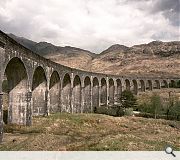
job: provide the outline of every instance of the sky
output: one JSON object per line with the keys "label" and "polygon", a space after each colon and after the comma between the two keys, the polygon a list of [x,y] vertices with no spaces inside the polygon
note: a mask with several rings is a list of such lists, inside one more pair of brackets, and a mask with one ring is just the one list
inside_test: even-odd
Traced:
{"label": "sky", "polygon": [[180,0],[0,0],[0,29],[7,33],[12,33],[18,36],[21,36],[38,42],[45,41],[61,46],[73,46],[89,50],[96,53],[99,53],[114,44],[120,44],[128,46],[144,43],[148,43],[155,40],[166,41],[175,41],[180,40]]}

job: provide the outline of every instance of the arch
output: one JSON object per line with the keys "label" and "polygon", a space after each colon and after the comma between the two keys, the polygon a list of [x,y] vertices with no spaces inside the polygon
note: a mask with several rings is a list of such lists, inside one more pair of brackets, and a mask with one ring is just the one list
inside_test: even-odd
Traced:
{"label": "arch", "polygon": [[133,92],[136,96],[138,92],[138,88],[137,81],[136,80],[132,80],[133,84]]}
{"label": "arch", "polygon": [[153,85],[153,89],[160,89],[160,84],[159,80],[155,80]]}
{"label": "arch", "polygon": [[125,81],[125,90],[129,90],[130,92],[130,82],[127,78]]}
{"label": "arch", "polygon": [[3,107],[2,109],[3,117],[3,122],[6,124],[8,124],[8,114],[9,100],[9,96],[8,91],[9,93],[8,88],[8,81],[5,73],[3,80],[2,81],[2,86],[3,98],[3,102],[2,100],[3,104],[2,103]]}
{"label": "arch", "polygon": [[74,79],[73,83],[72,98],[73,96],[72,100],[73,108],[73,113],[80,113],[81,111],[81,80],[79,76],[77,74]]}
{"label": "arch", "polygon": [[164,79],[161,83],[161,87],[164,88],[168,88],[168,82],[165,80]]}
{"label": "arch", "polygon": [[93,81],[92,96],[92,106],[95,113],[96,108],[99,107],[99,82],[96,76],[95,78],[94,76]]}
{"label": "arch", "polygon": [[116,102],[120,103],[120,100],[122,92],[122,84],[120,79],[117,79],[116,81],[117,85],[117,89]]}
{"label": "arch", "polygon": [[141,92],[145,92],[145,84],[144,80],[140,80],[140,90]]}
{"label": "arch", "polygon": [[33,107],[33,115],[43,115],[47,114],[47,81],[44,69],[40,66],[38,66],[35,70],[33,76],[32,91]]}
{"label": "arch", "polygon": [[175,80],[170,80],[169,87],[172,88],[176,88],[176,84]]}
{"label": "arch", "polygon": [[89,77],[87,75],[84,80],[84,107],[83,112],[87,112],[85,113],[91,112],[91,81]]}
{"label": "arch", "polygon": [[100,101],[101,105],[107,105],[107,84],[105,78],[102,78],[101,80],[101,84],[100,97]]}
{"label": "arch", "polygon": [[146,90],[152,90],[153,88],[152,81],[151,80],[147,80],[146,83]]}
{"label": "arch", "polygon": [[111,77],[109,80],[109,104],[114,104],[114,94],[115,90],[114,81]]}
{"label": "arch", "polygon": [[70,112],[68,113],[72,112],[71,103],[71,79],[69,74],[67,73],[66,73],[63,79],[62,84],[61,98],[61,102],[62,106],[61,111],[68,112]]}
{"label": "arch", "polygon": [[9,123],[22,124],[26,124],[26,117],[28,116],[26,112],[28,104],[26,98],[28,90],[28,78],[27,71],[24,64],[19,58],[15,57],[10,60],[5,69],[5,76],[7,79],[7,90],[9,99],[8,102],[8,118],[7,122]]}
{"label": "arch", "polygon": [[176,87],[179,88],[180,88],[180,80],[177,80],[176,83]]}
{"label": "arch", "polygon": [[59,112],[60,110],[60,90],[61,86],[60,79],[59,75],[57,71],[55,71],[51,74],[49,88],[50,104],[49,112],[52,113]]}

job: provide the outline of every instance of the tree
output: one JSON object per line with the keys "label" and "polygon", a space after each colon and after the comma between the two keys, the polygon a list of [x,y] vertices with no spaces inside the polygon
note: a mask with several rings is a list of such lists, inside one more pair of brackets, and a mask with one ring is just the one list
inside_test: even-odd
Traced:
{"label": "tree", "polygon": [[132,108],[136,107],[137,103],[136,102],[137,99],[136,98],[131,91],[127,90],[125,90],[122,92],[121,99],[120,98],[123,109],[124,108]]}
{"label": "tree", "polygon": [[151,105],[152,113],[154,114],[154,118],[156,119],[158,114],[159,114],[162,109],[162,105],[160,96],[155,93],[151,96],[151,102],[150,107]]}

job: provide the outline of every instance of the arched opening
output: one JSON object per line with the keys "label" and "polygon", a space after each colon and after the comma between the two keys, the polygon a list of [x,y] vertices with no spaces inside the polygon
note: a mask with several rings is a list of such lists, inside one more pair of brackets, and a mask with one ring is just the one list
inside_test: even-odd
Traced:
{"label": "arched opening", "polygon": [[73,109],[73,113],[80,113],[81,111],[81,82],[80,77],[76,75],[73,82],[73,86],[72,97],[73,97],[72,99]]}
{"label": "arched opening", "polygon": [[107,84],[105,78],[102,78],[101,81],[101,86],[100,97],[100,101],[101,105],[107,105]]}
{"label": "arched opening", "polygon": [[137,95],[138,91],[138,87],[137,82],[136,80],[132,80],[133,84],[133,92],[132,90],[133,94]]}
{"label": "arched opening", "polygon": [[72,112],[71,103],[71,79],[69,74],[65,74],[64,79],[63,77],[62,87],[61,98],[61,102],[62,106],[61,111],[66,112],[70,112],[68,113]]}
{"label": "arched opening", "polygon": [[127,78],[125,81],[125,90],[131,91],[130,90],[130,82]]}
{"label": "arched opening", "polygon": [[7,102],[6,103],[6,107],[4,111],[4,122],[6,123],[25,124],[26,124],[26,119],[27,115],[26,114],[27,106],[27,102],[26,97],[27,99],[28,85],[28,78],[26,69],[23,63],[19,58],[15,57],[16,58],[11,59],[7,65],[5,71],[5,78],[2,85],[3,85],[3,91],[7,92],[8,96]]}
{"label": "arched opening", "polygon": [[146,86],[146,90],[152,90],[153,89],[152,85],[152,81],[151,80],[147,80]]}
{"label": "arched opening", "polygon": [[171,80],[169,84],[169,87],[172,88],[176,88],[176,84],[175,80]]}
{"label": "arched opening", "polygon": [[51,113],[60,112],[60,84],[61,86],[60,82],[60,78],[59,75],[57,71],[54,71],[51,76],[50,80],[49,91],[50,101],[50,105],[49,112]]}
{"label": "arched opening", "polygon": [[117,86],[117,91],[116,102],[119,103],[120,103],[121,99],[122,89],[122,84],[120,79],[118,79],[116,80]]}
{"label": "arched opening", "polygon": [[91,112],[91,82],[89,77],[86,77],[84,81],[84,111],[82,111],[86,113]]}
{"label": "arched opening", "polygon": [[6,76],[5,74],[2,82],[2,86],[3,98],[2,96],[3,101],[2,99],[3,105],[3,121],[6,125],[8,122],[8,114],[9,100],[9,96],[8,92],[9,94],[8,85],[8,81]]}
{"label": "arched opening", "polygon": [[33,107],[33,114],[34,116],[39,115],[43,115],[47,114],[47,82],[45,72],[43,68],[39,66],[35,69],[33,77],[32,90]]}
{"label": "arched opening", "polygon": [[97,78],[95,77],[93,80],[92,96],[92,103],[93,111],[95,112],[97,107],[99,107],[99,82]]}
{"label": "arched opening", "polygon": [[114,94],[115,90],[114,83],[113,79],[109,79],[109,104],[114,104]]}
{"label": "arched opening", "polygon": [[141,92],[145,92],[145,84],[144,80],[140,80],[140,90]]}
{"label": "arched opening", "polygon": [[154,83],[153,88],[156,89],[160,89],[160,82],[157,80],[155,80]]}
{"label": "arched opening", "polygon": [[177,80],[176,85],[177,88],[180,88],[180,80]]}
{"label": "arched opening", "polygon": [[163,80],[161,84],[161,87],[164,88],[168,88],[168,84],[166,80]]}

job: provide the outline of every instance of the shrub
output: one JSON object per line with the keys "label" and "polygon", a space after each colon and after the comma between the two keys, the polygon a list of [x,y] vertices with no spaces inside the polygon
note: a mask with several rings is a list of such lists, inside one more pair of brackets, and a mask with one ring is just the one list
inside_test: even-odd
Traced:
{"label": "shrub", "polygon": [[137,105],[136,100],[137,100],[131,91],[127,90],[124,90],[122,93],[121,97],[120,101],[121,99],[121,104],[123,105],[120,105],[124,108],[135,108]]}
{"label": "shrub", "polygon": [[132,116],[133,114],[133,108],[126,108],[124,114],[124,115],[128,116]]}

